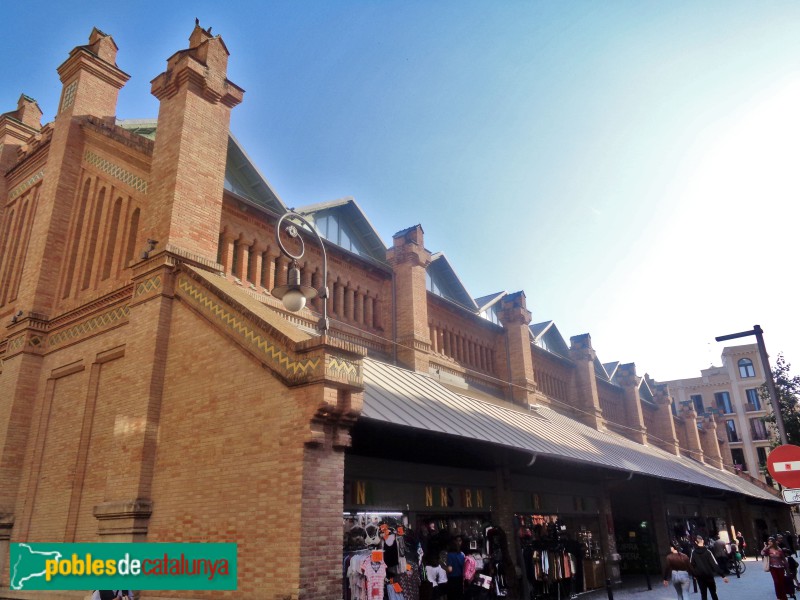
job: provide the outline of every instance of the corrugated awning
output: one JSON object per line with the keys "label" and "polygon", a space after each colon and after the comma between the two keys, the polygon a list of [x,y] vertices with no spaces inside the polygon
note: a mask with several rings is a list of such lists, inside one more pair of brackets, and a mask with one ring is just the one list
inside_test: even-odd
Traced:
{"label": "corrugated awning", "polygon": [[371,359],[364,359],[365,396],[362,417],[408,427],[481,441],[543,455],[676,481],[744,494],[757,499],[781,502],[779,498],[734,474],[705,465],[685,457],[676,456],[655,447],[638,444],[612,432],[598,431],[546,407],[528,411],[491,403],[454,392],[427,375],[410,371]]}

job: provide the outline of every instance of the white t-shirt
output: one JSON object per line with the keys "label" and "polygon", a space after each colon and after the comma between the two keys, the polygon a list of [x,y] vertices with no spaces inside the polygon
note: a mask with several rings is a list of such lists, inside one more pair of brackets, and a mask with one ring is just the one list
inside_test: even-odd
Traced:
{"label": "white t-shirt", "polygon": [[442,583],[446,584],[448,580],[446,571],[442,567],[437,565],[438,566],[426,566],[426,571],[428,578],[428,580],[432,582],[433,586],[435,587]]}

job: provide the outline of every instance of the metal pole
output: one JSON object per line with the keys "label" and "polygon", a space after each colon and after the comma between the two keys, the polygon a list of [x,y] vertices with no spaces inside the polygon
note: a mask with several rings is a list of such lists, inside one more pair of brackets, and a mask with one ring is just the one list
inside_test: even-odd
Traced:
{"label": "metal pole", "polygon": [[753,330],[756,338],[760,357],[763,369],[765,373],[766,383],[769,393],[772,406],[775,416],[777,426],[781,442],[784,445],[788,444],[782,413],[781,412],[774,380],[769,361],[763,337],[763,331],[759,325],[755,325]]}

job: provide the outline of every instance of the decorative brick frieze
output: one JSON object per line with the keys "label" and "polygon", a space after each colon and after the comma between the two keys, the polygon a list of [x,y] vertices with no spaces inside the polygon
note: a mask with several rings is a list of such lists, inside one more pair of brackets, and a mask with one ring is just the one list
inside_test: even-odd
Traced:
{"label": "decorative brick frieze", "polygon": [[356,386],[363,385],[363,378],[361,365],[361,361],[352,360],[342,357],[327,354],[325,358],[325,370],[326,378]]}
{"label": "decorative brick frieze", "polygon": [[162,277],[159,273],[145,280],[137,282],[135,287],[134,298],[136,299],[146,295],[153,295],[162,289]]}
{"label": "decorative brick frieze", "polygon": [[125,184],[134,190],[142,193],[147,194],[148,185],[146,181],[137,175],[110,161],[96,154],[90,150],[86,150],[84,157],[86,163],[93,166],[102,172]]}
{"label": "decorative brick frieze", "polygon": [[51,334],[48,339],[47,344],[50,350],[68,343],[75,342],[125,323],[129,315],[129,305],[125,304],[95,316],[83,322],[58,332]]}
{"label": "decorative brick frieze", "polygon": [[41,169],[22,183],[16,186],[10,191],[8,200],[11,201],[19,196],[43,179],[45,170]]}
{"label": "decorative brick frieze", "polygon": [[177,296],[217,325],[258,357],[285,380],[289,382],[299,383],[309,379],[321,365],[320,359],[298,359],[261,331],[244,315],[228,306],[206,288],[190,278],[187,274],[183,273],[177,277],[176,291]]}

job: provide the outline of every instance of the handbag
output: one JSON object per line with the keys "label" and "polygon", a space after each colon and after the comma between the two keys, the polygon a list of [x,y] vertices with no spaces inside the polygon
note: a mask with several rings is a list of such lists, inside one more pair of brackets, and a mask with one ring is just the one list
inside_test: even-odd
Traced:
{"label": "handbag", "polygon": [[762,557],[763,570],[767,573],[770,569],[769,562],[769,558],[768,556],[767,556]]}

